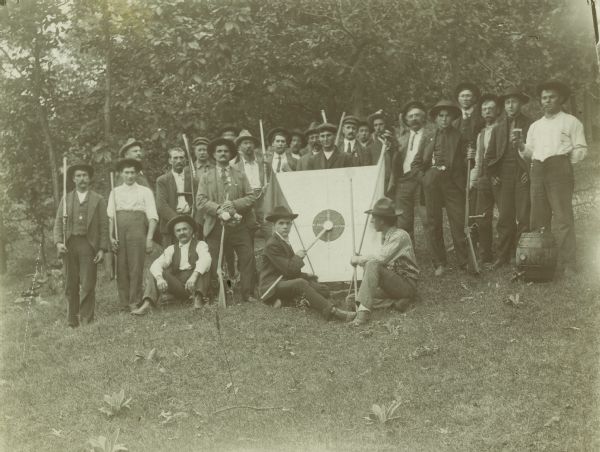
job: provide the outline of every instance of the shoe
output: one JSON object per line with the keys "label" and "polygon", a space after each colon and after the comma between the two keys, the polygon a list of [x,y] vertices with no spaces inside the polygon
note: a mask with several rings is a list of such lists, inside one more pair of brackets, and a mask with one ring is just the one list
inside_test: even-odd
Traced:
{"label": "shoe", "polygon": [[371,312],[366,310],[362,310],[357,312],[354,319],[351,323],[351,325],[355,327],[357,326],[361,326],[366,324],[370,321],[371,313]]}
{"label": "shoe", "polygon": [[144,300],[143,304],[137,309],[131,311],[131,314],[140,316],[146,314],[146,313],[150,308],[150,303],[148,300]]}
{"label": "shoe", "polygon": [[404,312],[408,309],[412,302],[412,300],[408,298],[404,298],[396,300],[395,300],[392,305],[393,309],[400,312]]}
{"label": "shoe", "polygon": [[194,293],[193,305],[193,309],[198,310],[202,309],[202,308],[204,305],[204,298],[203,298],[201,293],[196,293],[195,295]]}
{"label": "shoe", "polygon": [[275,300],[271,306],[276,309],[278,309],[282,307],[282,302],[279,298]]}
{"label": "shoe", "polygon": [[491,268],[492,270],[496,270],[507,264],[507,261],[503,259],[498,259],[492,264]]}
{"label": "shoe", "polygon": [[334,307],[333,307],[331,311],[331,315],[336,319],[347,322],[352,321],[356,317],[356,313],[354,312],[347,311]]}
{"label": "shoe", "polygon": [[445,272],[445,267],[441,265],[439,267],[438,265],[435,269],[434,275],[437,277],[441,277]]}

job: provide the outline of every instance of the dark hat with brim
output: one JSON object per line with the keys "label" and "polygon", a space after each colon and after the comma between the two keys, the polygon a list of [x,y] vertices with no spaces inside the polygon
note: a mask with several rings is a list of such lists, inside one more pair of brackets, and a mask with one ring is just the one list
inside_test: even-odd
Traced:
{"label": "dark hat with brim", "polygon": [[319,132],[319,123],[317,122],[311,122],[309,126],[304,132],[304,135],[307,140],[310,135],[318,134]]}
{"label": "dark hat with brim", "polygon": [[293,220],[298,217],[298,214],[292,213],[287,207],[283,206],[275,206],[272,211],[265,219],[270,222],[275,222],[281,219],[286,219]]}
{"label": "dark hat with brim", "polygon": [[378,111],[368,116],[367,119],[370,125],[372,125],[375,120],[378,119],[385,119],[384,115],[383,110],[378,110]]}
{"label": "dark hat with brim", "polygon": [[118,160],[116,166],[116,170],[117,172],[121,172],[124,168],[133,167],[135,168],[136,172],[140,172],[142,170],[142,166],[140,161],[133,159],[127,158],[126,158]]}
{"label": "dark hat with brim", "polygon": [[287,143],[288,142],[289,142],[291,134],[288,130],[282,127],[277,127],[275,128],[270,130],[267,135],[267,141],[270,145],[276,135],[281,135],[285,137]]}
{"label": "dark hat with brim", "polygon": [[293,129],[291,130],[290,131],[290,137],[297,136],[301,139],[302,146],[304,146],[306,143],[306,138],[303,132],[299,129]]}
{"label": "dark hat with brim", "polygon": [[240,128],[230,124],[228,124],[223,126],[219,129],[217,133],[218,137],[222,137],[222,135],[226,132],[233,132],[236,136],[240,133]]}
{"label": "dark hat with brim", "polygon": [[134,146],[137,146],[142,147],[142,142],[133,138],[129,138],[125,143],[120,149],[119,152],[119,157],[123,157],[127,150]]}
{"label": "dark hat with brim", "polygon": [[342,123],[342,127],[343,126],[347,124],[351,124],[355,126],[356,127],[358,127],[359,120],[356,116],[350,115],[349,115],[345,117]]}
{"label": "dark hat with brim", "polygon": [[197,225],[193,218],[189,215],[179,215],[174,217],[168,221],[167,225],[167,229],[170,234],[174,236],[174,227],[178,224],[184,222],[188,224],[194,232],[196,229]]}
{"label": "dark hat with brim", "polygon": [[459,95],[462,91],[467,90],[471,91],[478,100],[481,96],[481,92],[479,88],[474,83],[470,82],[461,82],[463,83],[459,83],[455,89],[455,98],[457,99]]}
{"label": "dark hat with brim", "polygon": [[198,137],[194,139],[192,143],[193,146],[202,145],[208,145],[210,141],[208,138],[204,137]]}
{"label": "dark hat with brim", "polygon": [[523,92],[519,89],[515,87],[511,87],[505,91],[502,95],[498,97],[498,101],[502,104],[509,98],[514,97],[520,100],[523,105],[529,102],[529,97]]}
{"label": "dark hat with brim", "polygon": [[213,140],[208,144],[207,151],[210,157],[214,159],[214,154],[217,146],[222,145],[227,145],[230,152],[230,159],[235,158],[238,154],[238,152],[234,142],[228,139],[219,137]]}
{"label": "dark hat with brim", "polygon": [[330,132],[334,134],[337,132],[337,128],[334,124],[328,123],[323,123],[319,125],[318,130],[319,133],[326,131]]}
{"label": "dark hat with brim", "polygon": [[483,105],[484,102],[491,101],[495,102],[497,106],[499,103],[499,98],[495,94],[489,93],[484,93],[479,100],[480,105]]}
{"label": "dark hat with brim", "polygon": [[425,115],[427,111],[426,107],[422,102],[414,100],[408,102],[403,106],[401,112],[402,116],[402,120],[406,125],[406,116],[410,110],[414,109],[418,109],[422,110]]}
{"label": "dark hat with brim", "polygon": [[563,103],[570,97],[571,91],[569,87],[564,83],[557,80],[550,80],[538,85],[537,90],[538,97],[540,97],[544,90],[552,90],[558,92],[562,102]]}
{"label": "dark hat with brim", "polygon": [[94,174],[94,170],[92,166],[92,165],[84,163],[77,163],[68,167],[67,172],[67,179],[68,181],[72,181],[75,171],[80,170],[85,171],[88,175],[90,179],[92,178]]}
{"label": "dark hat with brim", "polygon": [[396,211],[394,201],[387,197],[383,197],[376,201],[372,209],[365,211],[365,213],[375,216],[384,217],[396,217],[402,214],[402,211]]}
{"label": "dark hat with brim", "polygon": [[445,110],[449,111],[451,115],[455,118],[461,115],[461,110],[455,102],[448,100],[441,100],[431,108],[429,112],[430,119],[435,119],[441,110]]}
{"label": "dark hat with brim", "polygon": [[247,130],[242,130],[238,136],[235,140],[235,146],[239,146],[243,140],[248,140],[253,142],[255,146],[257,146],[261,145],[261,144],[260,140],[256,137],[255,137]]}

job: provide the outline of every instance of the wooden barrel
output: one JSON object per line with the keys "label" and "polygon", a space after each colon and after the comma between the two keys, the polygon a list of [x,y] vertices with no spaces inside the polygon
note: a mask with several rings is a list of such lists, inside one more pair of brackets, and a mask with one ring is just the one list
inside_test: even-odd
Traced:
{"label": "wooden barrel", "polygon": [[539,231],[527,232],[522,234],[518,243],[516,254],[516,261],[518,270],[526,281],[549,281],[553,279],[556,271],[558,251],[555,239],[552,233],[543,229]]}

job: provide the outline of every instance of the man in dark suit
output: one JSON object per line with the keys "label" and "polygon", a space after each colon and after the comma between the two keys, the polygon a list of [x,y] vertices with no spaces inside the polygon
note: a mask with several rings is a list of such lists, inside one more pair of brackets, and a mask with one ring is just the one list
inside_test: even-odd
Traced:
{"label": "man in dark suit", "polygon": [[292,222],[298,215],[290,212],[286,207],[278,206],[265,218],[273,224],[273,235],[268,240],[264,249],[260,274],[259,292],[261,296],[261,300],[276,307],[281,307],[282,303],[290,305],[294,298],[304,295],[312,309],[319,311],[327,319],[334,317],[341,320],[348,321],[352,320],[356,314],[337,309],[329,299],[329,292],[326,286],[318,284],[316,275],[304,273],[301,270],[304,265],[303,258],[307,256],[304,250],[293,251],[288,239]]}
{"label": "man in dark suit", "polygon": [[497,227],[498,237],[497,258],[493,265],[495,269],[510,262],[515,251],[520,235],[529,229],[530,201],[529,164],[522,158],[517,148],[513,143],[513,137],[519,135],[526,137],[532,120],[521,112],[521,107],[527,103],[529,98],[517,88],[510,88],[500,97],[499,102],[506,114],[497,124],[492,131],[490,141],[484,159],[488,174],[490,176],[499,212]]}
{"label": "man in dark suit", "polygon": [[446,251],[443,238],[443,208],[445,205],[453,243],[457,256],[459,267],[466,269],[467,263],[467,250],[464,237],[465,193],[466,181],[466,157],[473,158],[472,149],[466,154],[467,144],[460,132],[451,125],[451,121],[460,115],[460,110],[454,102],[441,99],[430,111],[430,116],[436,123],[436,129],[434,134],[426,140],[425,146],[420,149],[412,164],[412,168],[421,173],[423,181],[428,221],[427,228],[428,241],[435,269],[435,276],[443,275],[447,261]]}
{"label": "man in dark suit", "polygon": [[222,232],[225,232],[224,243],[224,253],[229,249],[233,249],[238,257],[238,269],[240,274],[241,294],[243,301],[253,301],[255,265],[253,245],[251,230],[255,225],[256,221],[253,209],[256,198],[246,176],[236,168],[230,165],[230,160],[238,154],[234,142],[223,138],[214,139],[209,145],[208,152],[215,159],[216,167],[201,175],[196,198],[199,222],[203,225],[204,238],[208,245],[212,259],[211,272],[215,280]]}
{"label": "man in dark suit", "polygon": [[366,166],[372,164],[370,156],[368,152],[357,139],[358,118],[350,115],[345,117],[342,123],[342,136],[340,140],[337,144],[338,149],[339,149],[347,155],[351,156],[352,160],[352,166]]}
{"label": "man in dark suit", "polygon": [[401,135],[399,139],[398,151],[393,155],[391,173],[388,189],[389,196],[394,196],[397,209],[403,212],[398,218],[398,226],[409,233],[414,244],[414,213],[415,207],[419,208],[419,213],[425,229],[426,215],[424,204],[424,194],[422,194],[422,187],[418,172],[411,165],[418,153],[425,145],[427,136],[432,135],[432,130],[425,130],[426,116],[426,106],[419,101],[410,101],[402,108],[402,120],[408,128],[408,132]]}
{"label": "man in dark suit", "polygon": [[461,113],[456,119],[454,119],[452,125],[459,130],[468,144],[473,146],[478,134],[485,124],[481,116],[479,101],[481,97],[481,93],[478,87],[474,84],[470,82],[463,82],[458,85],[455,90],[455,99],[460,107]]}
{"label": "man in dark suit", "polygon": [[[175,243],[175,238],[169,231],[167,227],[168,222],[177,215],[186,214],[191,215],[193,203],[192,198],[192,183],[190,171],[187,161],[185,151],[178,147],[168,150],[170,169],[164,174],[157,178],[156,185],[156,205],[159,216],[159,227],[162,245],[166,247]],[[193,186],[197,186],[198,180],[194,178]]]}
{"label": "man in dark suit", "polygon": [[373,131],[369,143],[366,148],[371,160],[372,164],[378,164],[380,157],[383,151],[384,165],[384,172],[385,178],[384,182],[386,189],[386,194],[388,193],[387,189],[390,183],[392,168],[392,161],[397,149],[397,143],[392,133],[386,126],[384,115],[382,109],[368,117],[369,122]]}
{"label": "man in dark suit", "polygon": [[[119,150],[119,157],[122,159],[131,159],[136,160],[142,164],[144,153],[141,141],[137,140],[134,138],[129,138]],[[149,181],[141,169],[136,177],[136,184],[151,188]],[[115,186],[121,185],[124,181],[118,173],[115,182]]]}
{"label": "man in dark suit", "polygon": [[353,166],[351,156],[341,152],[338,149],[335,145],[335,134],[337,130],[335,125],[328,123],[324,123],[319,126],[319,140],[321,147],[319,153],[313,156],[308,164],[308,169],[313,170],[339,168],[349,167]]}
{"label": "man in dark suit", "polygon": [[[80,321],[85,324],[94,321],[95,301],[95,289],[97,277],[97,266],[103,259],[104,253],[109,249],[108,228],[108,218],[106,212],[106,203],[103,197],[97,193],[89,189],[90,181],[93,176],[93,169],[91,165],[77,164],[70,167],[67,174],[67,180],[73,181],[76,189],[66,194],[66,199],[62,199],[59,205],[54,224],[53,239],[59,255],[63,257],[65,272],[65,293],[67,301],[67,321],[70,328],[79,326]],[[66,231],[63,230],[63,207],[66,203],[67,216]]]}

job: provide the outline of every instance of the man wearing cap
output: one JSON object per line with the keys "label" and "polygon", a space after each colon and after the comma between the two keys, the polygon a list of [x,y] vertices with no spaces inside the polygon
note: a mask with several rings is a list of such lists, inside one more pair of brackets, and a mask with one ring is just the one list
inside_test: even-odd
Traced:
{"label": "man wearing cap", "polygon": [[[144,154],[141,141],[137,140],[134,138],[129,138],[119,150],[119,157],[122,159],[131,159],[139,161],[141,167]],[[147,178],[143,173],[142,169],[140,169],[136,177],[136,184],[151,188],[150,184]],[[119,174],[118,174],[115,181],[115,185],[120,185],[124,182]]]}
{"label": "man wearing cap", "polygon": [[352,159],[350,155],[340,152],[335,145],[335,134],[337,130],[335,125],[328,123],[324,123],[319,126],[319,141],[322,149],[316,155],[312,156],[310,161],[308,163],[308,169],[313,170],[352,167]]}
{"label": "man wearing cap", "polygon": [[209,141],[208,138],[202,137],[197,137],[192,142],[197,173],[199,175],[204,173],[215,166],[214,162],[210,159],[208,153],[207,149]]}
{"label": "man wearing cap", "polygon": [[117,162],[117,169],[124,183],[111,190],[108,202],[107,211],[109,219],[109,234],[113,252],[117,252],[117,284],[121,310],[135,310],[141,302],[144,262],[146,253],[150,254],[153,250],[152,240],[158,221],[158,217],[154,197],[150,189],[137,183],[136,178],[141,168],[140,161],[132,159],[122,159]]}
{"label": "man wearing cap", "polygon": [[275,173],[295,171],[297,162],[287,147],[290,139],[290,133],[285,129],[281,127],[278,127],[271,130],[267,135],[267,141],[273,149],[273,153],[270,157],[270,172]]}
{"label": "man wearing cap", "polygon": [[538,94],[544,114],[542,118],[532,123],[528,131],[525,145],[517,136],[515,141],[522,153],[523,157],[531,161],[531,204],[530,227],[533,231],[542,228],[549,230],[551,226],[559,249],[558,259],[559,271],[563,269],[566,276],[574,276],[577,272],[574,221],[572,202],[574,183],[573,165],[582,161],[588,151],[582,123],[574,116],[562,111],[561,107],[569,97],[571,91],[564,83],[557,81],[548,81],[538,86]]}
{"label": "man wearing cap", "polygon": [[238,268],[240,275],[242,301],[252,301],[254,289],[255,262],[251,229],[255,227],[256,221],[253,209],[256,198],[245,174],[229,164],[230,160],[236,157],[237,151],[234,142],[219,137],[210,143],[208,149],[209,154],[216,161],[216,167],[201,176],[199,181],[196,202],[200,221],[203,225],[203,233],[209,248],[212,259],[211,270],[212,279],[215,280],[222,231],[224,231],[224,254],[233,249],[238,258]]}
{"label": "man wearing cap", "polygon": [[483,218],[478,218],[476,222],[478,229],[477,239],[481,260],[483,264],[493,264],[493,252],[492,248],[493,240],[493,210],[495,199],[492,189],[492,184],[487,171],[487,166],[484,160],[499,113],[497,96],[490,94],[484,94],[480,100],[482,118],[485,122],[485,125],[477,136],[475,145],[476,149],[475,159],[475,163],[470,175],[470,190],[474,193],[475,207],[474,211],[478,216],[483,215]]}
{"label": "man wearing cap", "polygon": [[169,233],[167,226],[168,222],[177,215],[184,214],[192,214],[192,186],[197,186],[198,180],[194,179],[193,183],[186,157],[185,151],[177,146],[168,150],[170,169],[166,173],[157,178],[156,187],[156,205],[159,216],[159,228],[163,247],[171,245],[175,243],[175,237]]}
{"label": "man wearing cap", "polygon": [[345,117],[342,123],[342,138],[338,144],[338,148],[342,150],[347,155],[351,156],[352,162],[352,166],[366,166],[372,164],[369,153],[358,141],[356,137],[358,124],[358,118],[350,115]]}
{"label": "man wearing cap", "polygon": [[364,149],[368,149],[367,148],[371,140],[369,122],[363,119],[359,119],[357,126],[357,138],[358,142],[362,145]]}
{"label": "man wearing cap", "polygon": [[316,122],[312,122],[309,127],[305,132],[307,146],[300,151],[301,157],[297,164],[296,171],[301,171],[308,170],[310,161],[313,156],[318,154],[320,150],[319,135],[319,124]]}
{"label": "man wearing cap", "polygon": [[193,309],[199,309],[208,302],[209,278],[209,272],[211,265],[211,257],[207,243],[197,240],[193,235],[198,226],[190,215],[176,215],[170,219],[167,225],[168,234],[176,238],[177,242],[166,247],[163,252],[151,265],[146,274],[143,298],[143,304],[131,313],[135,315],[144,315],[151,306],[156,306],[159,296],[159,292],[171,295],[180,300],[186,300],[193,297]]}
{"label": "man wearing cap", "polygon": [[474,83],[468,82],[462,82],[455,88],[455,98],[460,108],[461,113],[457,118],[453,120],[453,126],[459,130],[468,144],[474,145],[477,136],[479,132],[484,125],[484,122],[481,117],[480,107],[478,103],[481,96],[480,90]]}
{"label": "man wearing cap", "polygon": [[292,222],[298,215],[290,212],[285,206],[278,206],[265,218],[273,224],[273,234],[267,241],[264,249],[260,274],[259,292],[262,301],[275,307],[279,307],[284,303],[289,305],[294,298],[304,295],[312,309],[319,311],[327,320],[332,317],[346,321],[354,319],[354,313],[337,309],[329,299],[329,292],[326,286],[318,284],[316,275],[301,272],[304,265],[305,251],[301,250],[294,252],[289,241],[289,234]]}
{"label": "man wearing cap", "polygon": [[304,134],[301,130],[297,129],[292,129],[290,132],[290,154],[295,160],[299,160],[301,157],[300,151],[304,148],[306,144],[306,140]]}
{"label": "man wearing cap", "polygon": [[467,251],[464,235],[465,198],[466,178],[466,157],[473,159],[475,150],[471,148],[467,154],[467,144],[461,133],[451,125],[451,121],[460,115],[461,110],[453,101],[441,100],[430,111],[430,118],[436,122],[436,129],[432,136],[426,138],[425,146],[420,148],[411,166],[421,175],[424,188],[427,217],[427,237],[432,256],[436,277],[444,274],[447,261],[446,251],[443,238],[443,207],[445,206],[459,267],[466,269],[467,263]]}
{"label": "man wearing cap", "polygon": [[425,146],[426,141],[425,136],[431,135],[433,131],[425,129],[426,119],[426,108],[423,103],[416,101],[411,101],[404,105],[401,115],[402,120],[407,127],[407,132],[400,135],[398,143],[398,152],[394,153],[392,160],[390,182],[388,188],[388,193],[395,195],[396,208],[402,212],[398,217],[398,226],[408,232],[414,242],[414,211],[417,207],[424,229],[426,224],[426,214],[422,186],[417,169],[412,169],[412,164],[419,150]]}
{"label": "man wearing cap", "polygon": [[364,212],[371,215],[371,223],[376,231],[381,233],[381,248],[375,255],[358,255],[351,257],[351,265],[364,267],[364,273],[356,302],[359,306],[353,324],[357,326],[369,322],[371,310],[390,307],[400,311],[405,311],[414,300],[417,294],[416,288],[419,272],[411,240],[409,234],[405,231],[396,227],[397,215],[393,201],[388,198],[382,198],[377,201],[372,209]]}
{"label": "man wearing cap", "polygon": [[493,129],[485,155],[484,160],[492,185],[499,213],[497,224],[498,241],[497,248],[497,258],[493,265],[496,269],[508,263],[514,257],[517,244],[521,234],[529,229],[530,199],[529,164],[521,156],[515,144],[515,140],[519,135],[526,137],[532,120],[521,112],[521,107],[527,103],[530,98],[517,88],[509,88],[499,99],[499,106],[505,110],[505,116],[501,118]]}
{"label": "man wearing cap", "polygon": [[[104,253],[109,249],[108,230],[108,219],[106,215],[106,203],[103,197],[94,191],[89,189],[90,181],[93,176],[93,166],[85,164],[71,165],[67,172],[67,179],[75,184],[75,189],[66,194],[66,199],[62,199],[59,205],[54,224],[53,237],[58,253],[63,259],[65,271],[65,294],[67,301],[67,322],[69,327],[77,327],[81,322],[85,324],[94,321],[95,301],[95,291],[97,275],[97,266],[103,259]],[[63,207],[66,203],[67,210],[66,232],[63,229]]]}

